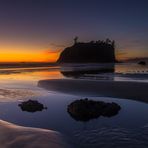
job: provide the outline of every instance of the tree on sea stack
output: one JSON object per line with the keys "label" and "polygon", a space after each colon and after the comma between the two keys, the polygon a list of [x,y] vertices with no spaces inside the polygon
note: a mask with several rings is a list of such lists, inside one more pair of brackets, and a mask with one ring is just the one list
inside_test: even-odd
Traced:
{"label": "tree on sea stack", "polygon": [[78,43],[78,38],[77,35],[74,39],[74,45]]}

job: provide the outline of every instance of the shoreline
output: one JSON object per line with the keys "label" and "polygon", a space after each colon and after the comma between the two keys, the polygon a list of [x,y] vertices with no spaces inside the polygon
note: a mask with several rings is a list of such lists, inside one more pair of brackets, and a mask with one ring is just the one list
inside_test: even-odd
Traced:
{"label": "shoreline", "polygon": [[91,80],[65,79],[54,79],[52,80],[41,80],[38,82],[38,86],[43,88],[47,90],[54,91],[58,91],[58,92],[71,94],[78,95],[91,96],[110,97],[125,99],[128,99],[140,101],[148,103],[148,83],[136,82],[118,81],[109,81],[101,80],[99,81]]}

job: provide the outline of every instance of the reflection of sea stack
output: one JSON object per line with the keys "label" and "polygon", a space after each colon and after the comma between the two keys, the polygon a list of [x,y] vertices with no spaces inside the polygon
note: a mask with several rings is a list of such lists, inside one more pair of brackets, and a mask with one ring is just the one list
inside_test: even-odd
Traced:
{"label": "reflection of sea stack", "polygon": [[[84,69],[80,70],[76,70],[78,69],[74,70],[74,69],[70,71],[65,71],[67,70],[63,71],[60,71],[63,76],[68,77],[76,78],[87,77],[98,78],[96,77],[104,79],[103,78],[103,76],[97,75],[103,73],[103,74],[106,73],[114,73],[114,65],[111,65],[106,68],[102,67],[103,68],[92,69],[88,70],[90,69],[86,69],[82,70]],[[106,77],[104,76],[104,78],[108,78]],[[110,78],[111,80],[111,77],[107,77]]]}
{"label": "reflection of sea stack", "polygon": [[61,54],[57,62],[62,63],[99,63],[116,62],[115,57],[115,42],[108,39],[105,40],[107,41],[100,41],[100,40],[95,42],[93,41],[85,43],[80,42],[76,41],[78,40],[78,38],[77,36],[74,40],[74,45],[70,47],[67,47]]}

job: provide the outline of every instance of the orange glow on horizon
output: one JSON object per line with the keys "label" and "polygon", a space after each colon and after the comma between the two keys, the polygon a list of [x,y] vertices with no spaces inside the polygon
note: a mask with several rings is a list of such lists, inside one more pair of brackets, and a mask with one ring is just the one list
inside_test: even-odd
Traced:
{"label": "orange glow on horizon", "polygon": [[[4,52],[0,52],[0,62],[56,62],[58,58],[59,57],[61,52],[59,51],[55,52],[49,51],[42,51],[34,52],[35,51],[28,52],[26,51],[22,52],[24,51],[18,52],[19,51],[13,52],[15,51],[11,52],[13,51],[10,52],[6,51],[7,52],[2,51]],[[126,54],[126,56],[124,55],[116,54],[116,59],[120,61],[125,60],[130,59],[130,54]]]}
{"label": "orange glow on horizon", "polygon": [[[21,49],[18,45],[13,46],[15,47],[14,50],[11,46],[7,46],[5,45],[0,47],[0,62],[56,62],[59,57],[62,50],[61,49],[57,50],[58,49],[54,50],[50,49],[45,50],[38,47],[39,48],[31,47],[22,47],[21,45]],[[131,50],[124,49],[124,51],[128,51],[129,52],[122,52],[122,50],[116,51],[116,58],[118,61],[127,60],[131,58],[138,57],[138,56],[142,57],[142,56],[147,55],[147,52],[142,54],[141,56],[139,51],[139,50],[130,51]]]}
{"label": "orange glow on horizon", "polygon": [[19,50],[20,51],[16,50],[2,50],[4,51],[0,51],[0,62],[56,62],[56,61],[59,56],[60,52],[52,52],[48,51],[50,52],[40,51],[35,51],[29,50],[31,51]]}

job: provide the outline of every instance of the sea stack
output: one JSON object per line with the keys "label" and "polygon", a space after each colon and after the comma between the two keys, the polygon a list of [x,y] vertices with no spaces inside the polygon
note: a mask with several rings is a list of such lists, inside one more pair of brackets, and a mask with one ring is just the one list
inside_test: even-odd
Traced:
{"label": "sea stack", "polygon": [[74,45],[73,45],[70,47],[65,48],[61,54],[58,60],[56,61],[59,63],[112,63],[116,62],[115,55],[115,41],[111,41],[110,39],[106,39],[106,41],[100,41],[102,40],[88,42],[84,43],[85,42],[77,42],[78,38],[74,38]]}

